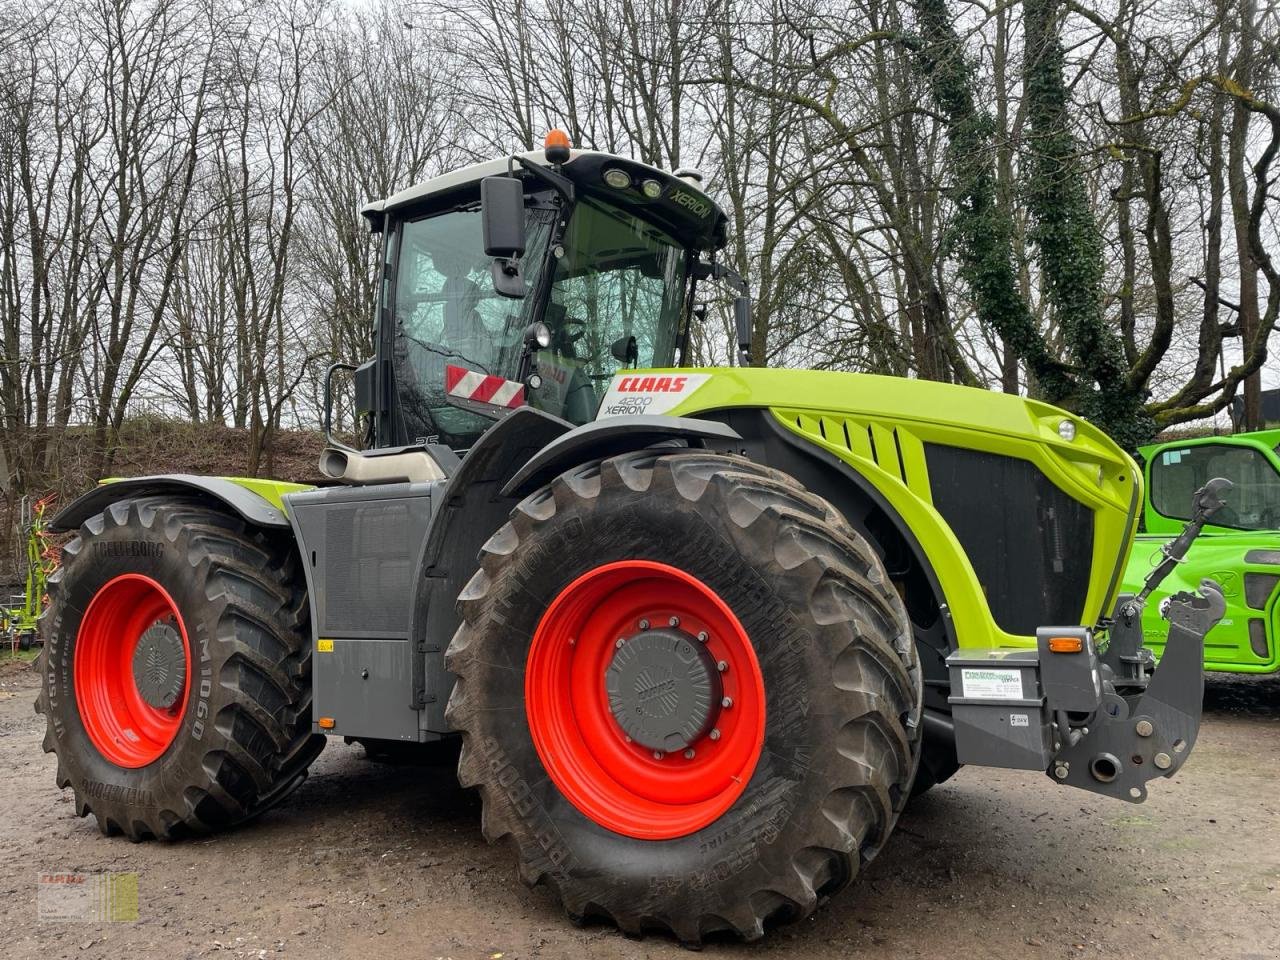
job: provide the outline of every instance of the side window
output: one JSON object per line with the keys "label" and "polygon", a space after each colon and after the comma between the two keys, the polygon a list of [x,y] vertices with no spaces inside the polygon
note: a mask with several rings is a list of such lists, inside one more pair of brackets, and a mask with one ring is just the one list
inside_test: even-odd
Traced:
{"label": "side window", "polygon": [[1168,448],[1159,453],[1150,468],[1152,507],[1161,514],[1174,519],[1190,519],[1193,494],[1213,477],[1226,477],[1235,485],[1227,499],[1227,504],[1212,520],[1215,525],[1249,529],[1280,529],[1280,474],[1262,452],[1251,447],[1222,444],[1206,444],[1181,448]]}
{"label": "side window", "polygon": [[[396,295],[396,320],[408,342],[418,348],[422,364],[434,356],[436,364],[443,358],[481,372],[498,372],[502,344],[511,337],[508,330],[519,307],[494,293],[490,276],[490,259],[483,254],[479,213],[474,211],[457,211],[405,224]],[[442,376],[425,376],[420,379],[444,381]]]}

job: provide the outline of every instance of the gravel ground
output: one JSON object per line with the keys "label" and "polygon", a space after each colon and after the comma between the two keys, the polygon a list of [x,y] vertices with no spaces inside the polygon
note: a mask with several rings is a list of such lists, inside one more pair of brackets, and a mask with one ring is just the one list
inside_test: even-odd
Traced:
{"label": "gravel ground", "polygon": [[[548,895],[519,885],[506,850],[489,847],[480,836],[478,802],[438,769],[374,765],[357,748],[331,742],[305,785],[283,805],[251,826],[214,838],[170,845],[101,838],[92,819],[75,818],[70,795],[54,787],[54,760],[39,751],[44,721],[31,712],[38,679],[23,664],[0,663],[0,808],[0,958],[81,958],[331,958],[622,958],[690,956],[667,938],[630,940],[603,926],[574,929]],[[1154,783],[1149,802],[1139,807],[1060,789],[1036,774],[968,769],[912,805],[883,854],[856,884],[806,922],[773,931],[762,944],[711,943],[702,956],[826,958],[1195,958],[1199,960],[1277,960],[1280,945],[1280,679],[1244,680],[1210,678],[1205,722],[1194,756],[1178,779]],[[38,922],[35,908],[38,872],[136,871],[140,880],[138,923]]]}

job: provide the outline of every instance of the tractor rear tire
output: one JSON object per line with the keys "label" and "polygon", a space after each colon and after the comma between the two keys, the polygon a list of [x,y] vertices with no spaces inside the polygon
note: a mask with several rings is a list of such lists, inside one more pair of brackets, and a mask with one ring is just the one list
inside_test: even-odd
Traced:
{"label": "tractor rear tire", "polygon": [[294,544],[247,526],[240,518],[194,499],[152,495],[119,501],[87,520],[63,550],[63,564],[51,578],[47,637],[39,662],[43,686],[35,707],[47,720],[44,750],[57,754],[57,785],[74,791],[77,815],[93,813],[103,834],[123,833],[134,841],[204,833],[248,820],[274,805],[299,785],[326,741],[311,732],[309,605]]}
{"label": "tractor rear tire", "polygon": [[717,933],[759,939],[769,924],[799,920],[846,884],[882,849],[908,797],[919,756],[922,677],[905,609],[874,551],[827,502],[807,492],[790,477],[741,458],[702,451],[649,450],[579,466],[523,501],[481,550],[481,568],[460,595],[463,622],[449,647],[446,664],[458,676],[446,716],[463,737],[459,780],[480,790],[484,836],[513,845],[524,882],[551,886],[575,923],[604,918],[632,936],[663,929],[690,947]]}

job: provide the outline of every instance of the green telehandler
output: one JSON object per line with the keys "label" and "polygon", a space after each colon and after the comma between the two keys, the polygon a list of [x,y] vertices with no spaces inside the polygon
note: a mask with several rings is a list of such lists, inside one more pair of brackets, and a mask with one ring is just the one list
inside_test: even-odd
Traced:
{"label": "green telehandler", "polygon": [[1158,656],[1165,642],[1158,605],[1168,596],[1209,577],[1220,585],[1225,601],[1225,615],[1205,638],[1205,669],[1244,674],[1273,674],[1280,670],[1280,522],[1280,429],[1151,444],[1139,449],[1147,490],[1141,524],[1125,573],[1124,589],[1136,590],[1162,556],[1162,549],[1174,538],[1188,517],[1187,504],[1178,501],[1211,477],[1223,477],[1235,484],[1230,504],[1215,514],[1204,532],[1156,593],[1144,616],[1144,641]]}
{"label": "green telehandler", "polygon": [[[364,442],[345,446],[331,432],[317,487],[182,474],[106,482],[63,509],[54,526],[73,533],[51,586],[40,699],[59,782],[107,834],[178,839],[255,817],[297,787],[330,734],[380,750],[461,742],[458,778],[481,793],[485,836],[511,845],[523,881],[551,887],[572,919],[606,918],[631,935],[658,928],[693,946],[714,933],[760,938],[768,924],[804,918],[881,851],[910,795],[945,779],[963,762],[1038,771],[1058,783],[1136,803],[1186,762],[1200,724],[1202,636],[1222,613],[1222,595],[1207,581],[1168,600],[1165,656],[1154,673],[1141,644],[1141,599],[1118,592],[1141,501],[1141,475],[1125,453],[1089,423],[1042,403],[974,389],[884,377],[747,367],[753,325],[745,281],[720,261],[727,219],[690,169],[670,173],[623,157],[571,148],[555,133],[542,150],[475,165],[413,187],[363,209],[383,248],[373,359],[351,368]],[[701,298],[731,294],[740,363],[726,368],[688,367]],[[1225,483],[1196,490],[1182,547],[1221,504]]]}

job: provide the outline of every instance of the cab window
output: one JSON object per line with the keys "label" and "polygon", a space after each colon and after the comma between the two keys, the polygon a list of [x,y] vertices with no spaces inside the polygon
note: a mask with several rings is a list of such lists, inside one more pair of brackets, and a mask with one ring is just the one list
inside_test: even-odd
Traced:
{"label": "cab window", "polygon": [[1158,513],[1173,519],[1190,520],[1194,492],[1212,478],[1224,477],[1232,481],[1234,487],[1227,496],[1227,504],[1212,518],[1213,525],[1247,529],[1280,529],[1280,473],[1262,451],[1251,447],[1223,444],[1205,444],[1178,448],[1167,448],[1158,453],[1150,468],[1151,505]]}

